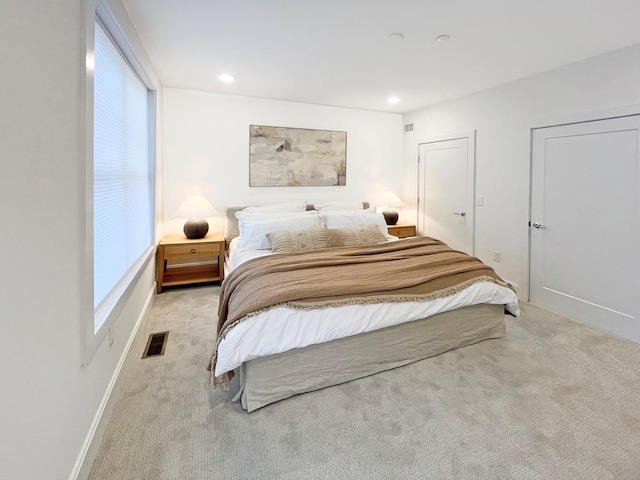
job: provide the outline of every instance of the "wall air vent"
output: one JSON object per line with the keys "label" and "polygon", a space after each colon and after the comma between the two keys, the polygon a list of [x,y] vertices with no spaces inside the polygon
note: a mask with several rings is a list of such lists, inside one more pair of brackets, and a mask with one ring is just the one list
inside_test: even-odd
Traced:
{"label": "wall air vent", "polygon": [[406,133],[413,132],[414,128],[414,124],[413,123],[409,123],[404,125],[404,132]]}
{"label": "wall air vent", "polygon": [[161,356],[164,354],[166,343],[169,333],[167,330],[166,332],[152,333],[150,335],[142,357],[143,359],[148,357]]}

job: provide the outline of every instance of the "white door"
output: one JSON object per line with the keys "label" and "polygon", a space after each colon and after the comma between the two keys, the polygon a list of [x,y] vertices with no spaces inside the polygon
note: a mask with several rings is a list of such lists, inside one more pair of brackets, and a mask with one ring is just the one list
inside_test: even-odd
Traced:
{"label": "white door", "polygon": [[533,133],[531,210],[530,300],[541,306],[632,340],[640,341],[640,328],[638,324],[640,289],[640,189],[639,133],[640,115],[537,129]]}
{"label": "white door", "polygon": [[453,248],[473,255],[474,211],[474,192],[475,134],[471,133],[444,139],[437,139],[419,144],[418,217],[418,230],[421,235],[436,238],[446,243]]}

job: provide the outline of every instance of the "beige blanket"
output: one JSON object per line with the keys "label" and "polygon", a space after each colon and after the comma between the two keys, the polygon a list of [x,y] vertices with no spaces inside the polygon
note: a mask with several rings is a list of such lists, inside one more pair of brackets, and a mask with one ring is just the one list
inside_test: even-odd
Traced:
{"label": "beige blanket", "polygon": [[[340,305],[425,300],[446,297],[480,281],[493,281],[510,288],[492,269],[476,258],[450,248],[440,241],[425,236],[365,246],[332,248],[292,254],[277,254],[253,259],[241,265],[226,277],[221,288],[216,347],[230,329],[240,322],[267,309],[283,305],[292,308],[315,308]],[[216,351],[210,366],[215,367]]]}

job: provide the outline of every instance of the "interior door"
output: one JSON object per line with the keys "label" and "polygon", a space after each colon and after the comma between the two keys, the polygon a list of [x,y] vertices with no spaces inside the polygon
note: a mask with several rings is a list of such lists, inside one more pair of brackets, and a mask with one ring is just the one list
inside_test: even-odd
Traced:
{"label": "interior door", "polygon": [[633,340],[640,341],[640,329],[638,324],[640,273],[640,220],[640,174],[639,145],[640,115],[537,129],[533,133],[530,243],[530,298],[532,302],[570,317]]}
{"label": "interior door", "polygon": [[420,235],[433,237],[443,241],[453,248],[472,254],[474,246],[474,190],[475,136],[474,133],[419,143],[418,220],[418,228]]}

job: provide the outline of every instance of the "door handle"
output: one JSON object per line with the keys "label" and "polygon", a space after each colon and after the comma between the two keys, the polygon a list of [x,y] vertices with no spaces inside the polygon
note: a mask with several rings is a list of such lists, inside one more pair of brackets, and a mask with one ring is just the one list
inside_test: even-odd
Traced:
{"label": "door handle", "polygon": [[533,227],[538,229],[542,228],[542,226],[539,222],[535,222],[531,224],[532,227],[533,225]]}
{"label": "door handle", "polygon": [[467,215],[466,214],[463,210],[463,212],[454,212],[454,215],[458,215],[463,217]]}

